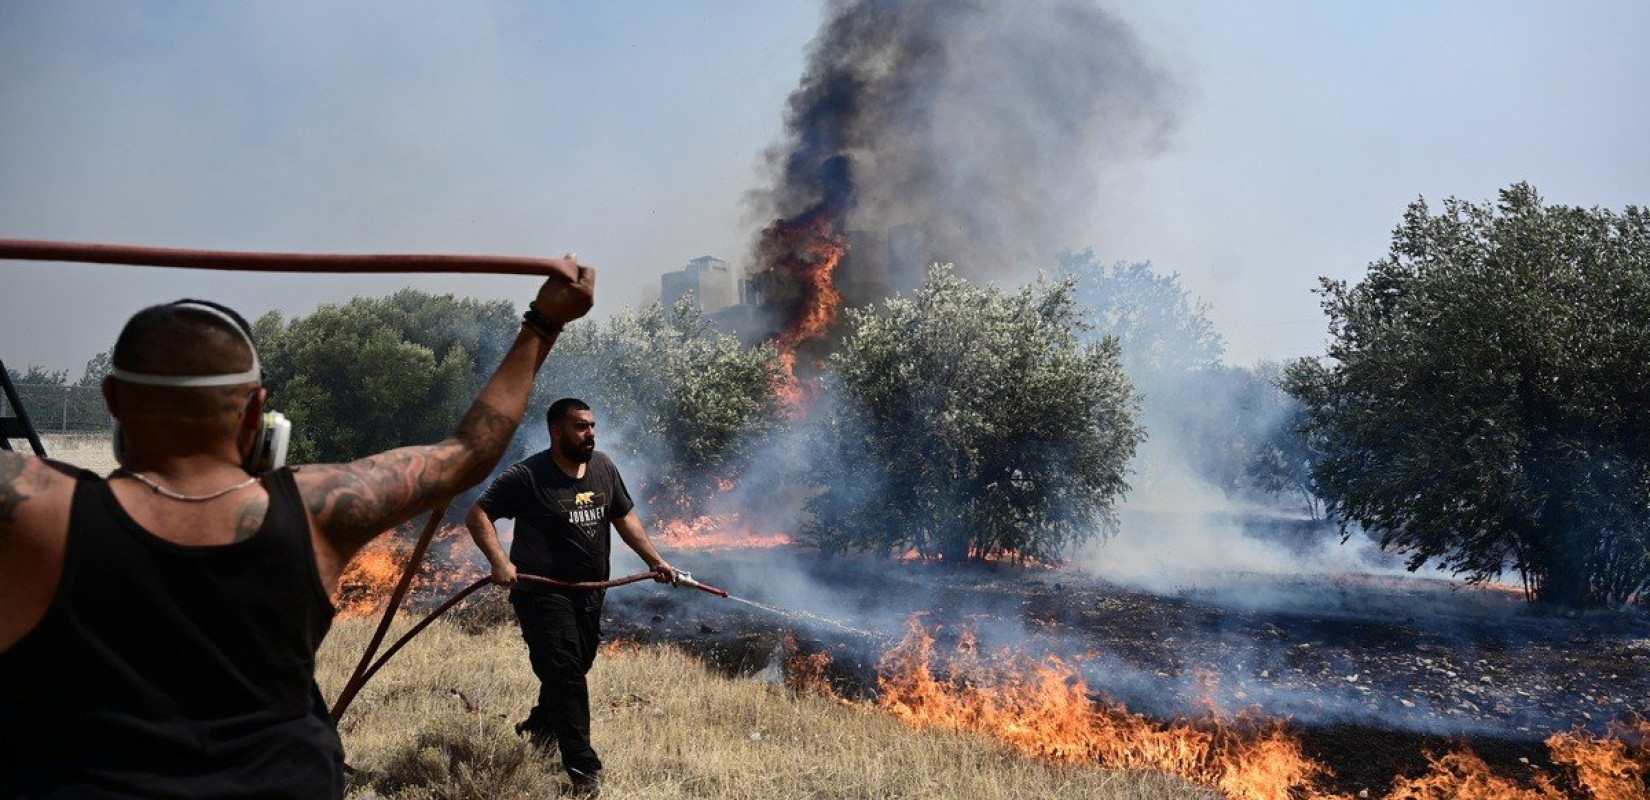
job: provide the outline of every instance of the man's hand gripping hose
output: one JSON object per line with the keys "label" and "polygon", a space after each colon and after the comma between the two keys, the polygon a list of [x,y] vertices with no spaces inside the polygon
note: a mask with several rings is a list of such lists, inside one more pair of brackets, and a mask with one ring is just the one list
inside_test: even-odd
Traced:
{"label": "man's hand gripping hose", "polygon": [[[357,668],[358,678],[353,675],[330,713],[334,721],[341,719],[343,713],[363,685],[414,637],[445,613],[485,586],[493,583],[492,576],[487,576],[473,582],[447,599],[399,638],[380,656],[368,666]],[[518,582],[528,582],[562,589],[581,590],[607,589],[653,579],[656,573],[649,571],[601,582],[567,582],[525,573],[517,573]],[[729,596],[728,591],[697,581],[687,571],[676,570],[671,585],[680,588],[691,588],[724,598]],[[403,593],[399,584],[383,620],[389,620],[399,603]],[[381,623],[380,630],[362,663],[366,664],[376,650],[388,623]],[[419,551],[416,547],[403,576],[403,581],[415,571]],[[432,519],[440,519],[439,511]]]}
{"label": "man's hand gripping hose", "polygon": [[702,583],[694,579],[689,572],[682,570],[676,570],[671,585],[681,588],[689,588],[698,589],[723,598],[728,597],[728,593],[724,590]]}

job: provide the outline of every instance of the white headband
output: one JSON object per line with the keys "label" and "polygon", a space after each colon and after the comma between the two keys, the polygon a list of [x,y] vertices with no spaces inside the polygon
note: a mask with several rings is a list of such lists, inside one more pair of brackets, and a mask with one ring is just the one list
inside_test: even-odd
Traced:
{"label": "white headband", "polygon": [[200,303],[184,302],[172,305],[205,312],[222,320],[243,339],[252,354],[253,362],[250,369],[240,373],[197,375],[160,375],[132,372],[115,366],[110,373],[115,378],[132,383],[145,385],[188,388],[226,386],[249,383],[261,383],[261,367],[255,346],[247,333],[232,317],[220,310]]}

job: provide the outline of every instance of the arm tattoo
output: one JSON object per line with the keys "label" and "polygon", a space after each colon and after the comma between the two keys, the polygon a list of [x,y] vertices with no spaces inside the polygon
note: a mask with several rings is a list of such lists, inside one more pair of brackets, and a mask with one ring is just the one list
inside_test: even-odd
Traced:
{"label": "arm tattoo", "polygon": [[237,517],[235,533],[233,541],[238,542],[248,539],[259,531],[266,516],[268,501],[267,496],[246,501],[240,508]]}
{"label": "arm tattoo", "polygon": [[301,492],[309,512],[326,534],[359,544],[416,515],[419,511],[480,481],[494,465],[515,432],[517,421],[480,401],[471,407],[452,438],[431,446],[400,448],[347,464],[310,467],[299,472]]}
{"label": "arm tattoo", "polygon": [[420,476],[424,455],[416,451],[434,448],[404,448],[345,465],[331,465],[303,470],[314,477],[315,483],[302,493],[312,516],[325,532],[350,540],[362,541],[387,529],[416,513],[420,504],[415,480]]}
{"label": "arm tattoo", "polygon": [[24,492],[26,482],[24,475],[30,458],[14,451],[0,451],[0,525],[8,525],[14,522],[15,512],[20,505],[32,496]]}
{"label": "arm tattoo", "polygon": [[514,434],[519,422],[485,403],[477,402],[469,410],[459,424],[455,437],[468,445],[477,453],[492,455],[493,461],[502,453]]}

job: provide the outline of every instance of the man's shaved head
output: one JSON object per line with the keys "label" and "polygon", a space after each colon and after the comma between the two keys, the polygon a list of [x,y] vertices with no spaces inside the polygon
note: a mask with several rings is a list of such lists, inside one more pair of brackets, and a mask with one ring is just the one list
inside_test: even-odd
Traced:
{"label": "man's shaved head", "polygon": [[[134,315],[120,333],[112,353],[112,365],[125,371],[165,376],[230,374],[249,370],[254,363],[255,355],[247,343],[250,339],[250,327],[239,314],[219,304],[197,300],[181,300],[174,303],[149,307]],[[189,304],[210,307],[228,316],[239,329],[231,328],[229,322],[217,315]]]}
{"label": "man's shaved head", "polygon": [[[120,333],[112,353],[112,365],[118,370],[150,376],[195,376],[230,375],[251,370],[257,359],[250,342],[250,328],[242,316],[219,304],[197,300],[181,300],[174,303],[146,308],[133,316]],[[126,423],[137,417],[162,417],[174,420],[216,417],[244,409],[249,392],[262,381],[254,377],[237,384],[193,388],[147,385],[111,376],[112,386],[118,388],[120,416]],[[110,410],[116,412],[115,398],[110,395]],[[221,312],[221,316],[198,306],[205,306]]]}

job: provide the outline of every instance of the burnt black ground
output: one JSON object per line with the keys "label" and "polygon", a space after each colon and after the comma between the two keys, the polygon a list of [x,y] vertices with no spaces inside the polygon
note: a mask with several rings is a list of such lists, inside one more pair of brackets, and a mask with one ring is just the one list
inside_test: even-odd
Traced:
{"label": "burnt black ground", "polygon": [[915,614],[933,631],[941,654],[966,630],[975,633],[986,653],[1005,646],[1034,657],[1055,653],[1078,667],[1094,692],[1161,720],[1200,713],[1212,703],[1226,713],[1286,718],[1311,755],[1336,772],[1332,789],[1381,796],[1395,776],[1422,773],[1429,753],[1442,754],[1465,744],[1508,778],[1527,779],[1535,768],[1550,768],[1542,738],[1576,726],[1600,732],[1606,722],[1650,710],[1650,620],[1641,612],[1551,614],[1502,593],[1461,589],[1443,581],[1376,575],[1342,575],[1325,578],[1235,576],[1248,601],[1233,603],[1229,587],[1219,592],[1191,589],[1165,596],[1131,589],[1071,571],[1023,569],[1005,565],[956,568],[859,560],[821,561],[807,549],[670,553],[673,562],[740,596],[807,615],[781,615],[698,592],[641,584],[610,591],[604,624],[608,635],[675,644],[734,676],[772,672],[791,638],[802,650],[830,652],[829,677],[839,694],[855,699],[874,696],[877,663]]}

